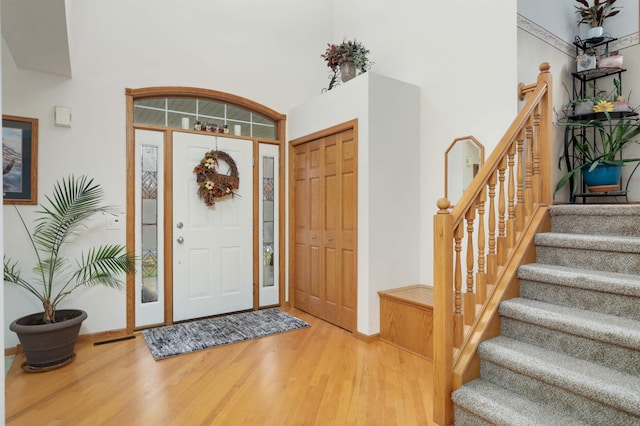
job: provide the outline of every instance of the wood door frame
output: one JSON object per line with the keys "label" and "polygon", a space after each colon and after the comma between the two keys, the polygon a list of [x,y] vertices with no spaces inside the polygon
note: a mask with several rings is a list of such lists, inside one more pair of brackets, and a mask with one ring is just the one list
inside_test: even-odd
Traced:
{"label": "wood door frame", "polygon": [[[259,236],[260,227],[256,225],[253,230],[254,252],[254,258],[253,273],[254,279],[253,310],[286,305],[285,292],[285,278],[284,273],[286,266],[286,261],[285,257],[286,253],[285,239],[286,227],[286,215],[284,211],[286,204],[283,188],[285,188],[285,169],[286,167],[284,151],[284,141],[276,141],[256,138],[254,141],[254,149],[253,153],[254,163],[253,171],[254,179],[254,186],[253,191],[254,201],[253,205],[254,211],[254,223],[257,224],[259,217],[259,185],[260,171],[257,162],[259,158],[259,152],[260,144],[279,145],[279,153],[278,170],[279,174],[278,183],[280,190],[278,204],[279,211],[278,222],[278,236],[279,240],[278,255],[278,290],[280,303],[276,305],[268,305],[260,307],[259,300],[259,266],[258,262],[262,260],[262,252],[259,246],[260,237]],[[284,134],[284,127],[281,134]]]}
{"label": "wood door frame", "polygon": [[[288,225],[289,237],[288,241],[289,253],[289,264],[288,269],[289,283],[288,294],[289,306],[295,306],[295,280],[290,279],[294,276],[295,254],[295,192],[294,165],[295,147],[319,139],[348,130],[352,130],[356,141],[359,142],[358,131],[358,119],[356,118],[315,132],[295,139],[290,141],[287,154],[288,162],[288,175],[289,177],[287,190],[289,195],[288,200],[288,211],[289,221]],[[358,269],[357,258],[356,260],[355,270],[356,276],[356,294],[355,319],[356,323],[353,326],[353,333],[357,335],[357,322],[358,310],[357,308],[359,295],[357,291]],[[358,249],[357,238],[355,239],[356,253]],[[358,192],[356,189],[356,206],[357,204]]]}
{"label": "wood door frame", "polygon": [[[209,89],[175,86],[125,89],[126,107],[126,180],[127,184],[126,207],[126,247],[129,252],[135,252],[135,129],[158,131],[164,131],[165,186],[165,220],[163,225],[165,234],[163,267],[165,275],[165,312],[164,325],[173,324],[173,262],[165,262],[164,259],[172,259],[173,255],[172,245],[173,237],[173,190],[171,177],[173,173],[172,152],[173,132],[197,132],[193,130],[188,130],[151,125],[135,125],[134,120],[134,100],[157,97],[188,97],[213,100],[237,106],[261,115],[275,122],[275,140],[225,134],[225,138],[235,138],[253,141],[254,162],[252,175],[254,204],[253,213],[254,222],[253,239],[253,310],[259,309],[258,274],[258,260],[263,258],[258,244],[258,228],[255,224],[259,218],[257,204],[259,171],[255,163],[258,153],[260,143],[278,145],[280,150],[278,169],[279,169],[279,188],[286,188],[286,159],[284,153],[286,129],[286,115],[251,100],[234,95]],[[280,305],[285,304],[286,236],[286,228],[285,215],[286,201],[282,190],[278,204],[280,211],[278,223],[278,232],[280,244],[278,248],[279,294]],[[129,273],[126,278],[126,331],[129,335],[136,330],[135,321],[135,276]]]}

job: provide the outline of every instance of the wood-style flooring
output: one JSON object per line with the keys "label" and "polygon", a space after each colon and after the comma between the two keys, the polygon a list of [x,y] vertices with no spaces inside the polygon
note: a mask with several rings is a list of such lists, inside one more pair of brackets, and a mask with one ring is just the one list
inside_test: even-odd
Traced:
{"label": "wood-style flooring", "polygon": [[134,339],[96,346],[86,342],[77,344],[75,361],[63,368],[43,373],[24,373],[20,367],[25,357],[18,353],[6,378],[6,425],[343,425],[432,425],[432,362],[383,342],[365,343],[344,330],[292,308],[287,311],[310,323],[311,327],[157,361],[153,359],[141,335]]}

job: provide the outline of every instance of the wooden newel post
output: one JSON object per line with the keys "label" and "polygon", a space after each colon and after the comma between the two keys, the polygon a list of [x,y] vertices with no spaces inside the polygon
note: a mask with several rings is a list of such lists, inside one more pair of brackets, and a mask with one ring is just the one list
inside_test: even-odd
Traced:
{"label": "wooden newel post", "polygon": [[453,217],[449,211],[450,203],[448,199],[442,198],[437,201],[438,212],[434,217],[434,320],[433,328],[434,384],[433,406],[435,423],[441,425],[449,425],[453,423],[453,408],[451,398],[453,382],[453,274]]}
{"label": "wooden newel post", "polygon": [[546,92],[540,105],[541,111],[539,137],[539,150],[541,182],[540,195],[540,203],[551,205],[553,201],[553,174],[555,162],[553,158],[553,125],[554,121],[553,114],[553,96],[552,98],[553,87],[552,83],[553,79],[550,70],[550,64],[545,62],[541,64],[539,68],[540,72],[538,76],[538,84],[546,84]]}

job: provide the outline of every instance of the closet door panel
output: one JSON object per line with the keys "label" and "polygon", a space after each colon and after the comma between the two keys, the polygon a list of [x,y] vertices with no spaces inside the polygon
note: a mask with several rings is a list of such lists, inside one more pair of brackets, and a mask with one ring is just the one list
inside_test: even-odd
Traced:
{"label": "closet door panel", "polygon": [[320,301],[322,297],[323,268],[322,255],[322,248],[312,244],[309,248],[309,272],[307,278],[309,282],[309,305],[310,313],[318,315],[321,311],[320,306]]}
{"label": "closet door panel", "polygon": [[309,192],[308,197],[305,201],[307,206],[309,221],[307,243],[309,247],[309,274],[308,278],[309,284],[308,312],[316,316],[321,315],[322,310],[321,303],[323,296],[323,291],[322,284],[324,280],[322,233],[322,221],[323,223],[322,211],[324,206],[323,193],[323,176],[324,164],[322,146],[322,141],[315,141],[308,144],[308,155],[309,161],[307,170],[307,174],[309,185]]}
{"label": "closet door panel", "polygon": [[329,247],[325,247],[325,274],[323,306],[323,319],[339,326],[339,311],[338,307],[340,302],[340,285],[338,273],[338,269],[339,257],[335,248]]}
{"label": "closet door panel", "polygon": [[308,277],[310,273],[309,249],[308,240],[310,216],[308,200],[309,198],[309,182],[307,178],[308,160],[308,151],[302,147],[298,147],[295,152],[294,157],[294,193],[296,194],[293,214],[294,218],[295,246],[294,255],[292,259],[294,272],[293,277],[294,293],[295,303],[299,308],[304,310],[308,309],[309,282]]}
{"label": "closet door panel", "polygon": [[347,311],[346,314],[348,316],[355,312],[357,299],[356,294],[357,287],[356,276],[356,261],[355,252],[352,250],[342,250],[341,254],[342,262],[341,261],[342,268],[340,272],[341,277],[341,281],[345,290],[342,294],[342,308]]}
{"label": "closet door panel", "polygon": [[340,266],[339,245],[340,235],[339,231],[340,225],[340,198],[339,151],[339,138],[336,134],[325,138],[325,144],[324,149],[325,157],[324,180],[324,227],[323,239],[325,258],[325,275],[324,288],[323,311],[324,318],[328,321],[339,325],[338,320],[341,288],[340,275]]}
{"label": "closet door panel", "polygon": [[295,303],[298,308],[304,310],[308,310],[309,286],[309,282],[308,277],[310,276],[309,259],[309,249],[307,245],[303,244],[296,244],[295,250],[294,269]]}
{"label": "closet door panel", "polygon": [[355,329],[357,292],[357,276],[356,272],[357,258],[357,150],[353,129],[340,134],[340,162],[339,166],[340,174],[340,220],[339,239],[340,243],[339,276],[341,293],[340,308],[338,323],[346,329]]}
{"label": "closet door panel", "polygon": [[294,147],[294,223],[295,236],[293,285],[295,290],[295,307],[351,331],[355,330],[355,320],[357,299],[356,286],[356,260],[357,160],[356,143],[353,130],[330,135]]}

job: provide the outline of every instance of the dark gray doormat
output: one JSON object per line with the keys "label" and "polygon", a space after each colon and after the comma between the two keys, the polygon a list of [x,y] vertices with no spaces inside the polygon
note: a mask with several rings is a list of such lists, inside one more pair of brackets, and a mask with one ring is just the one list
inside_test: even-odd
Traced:
{"label": "dark gray doormat", "polygon": [[142,334],[155,360],[161,359],[223,345],[307,327],[309,324],[277,308],[268,309],[248,312],[213,318],[200,320],[143,330]]}

